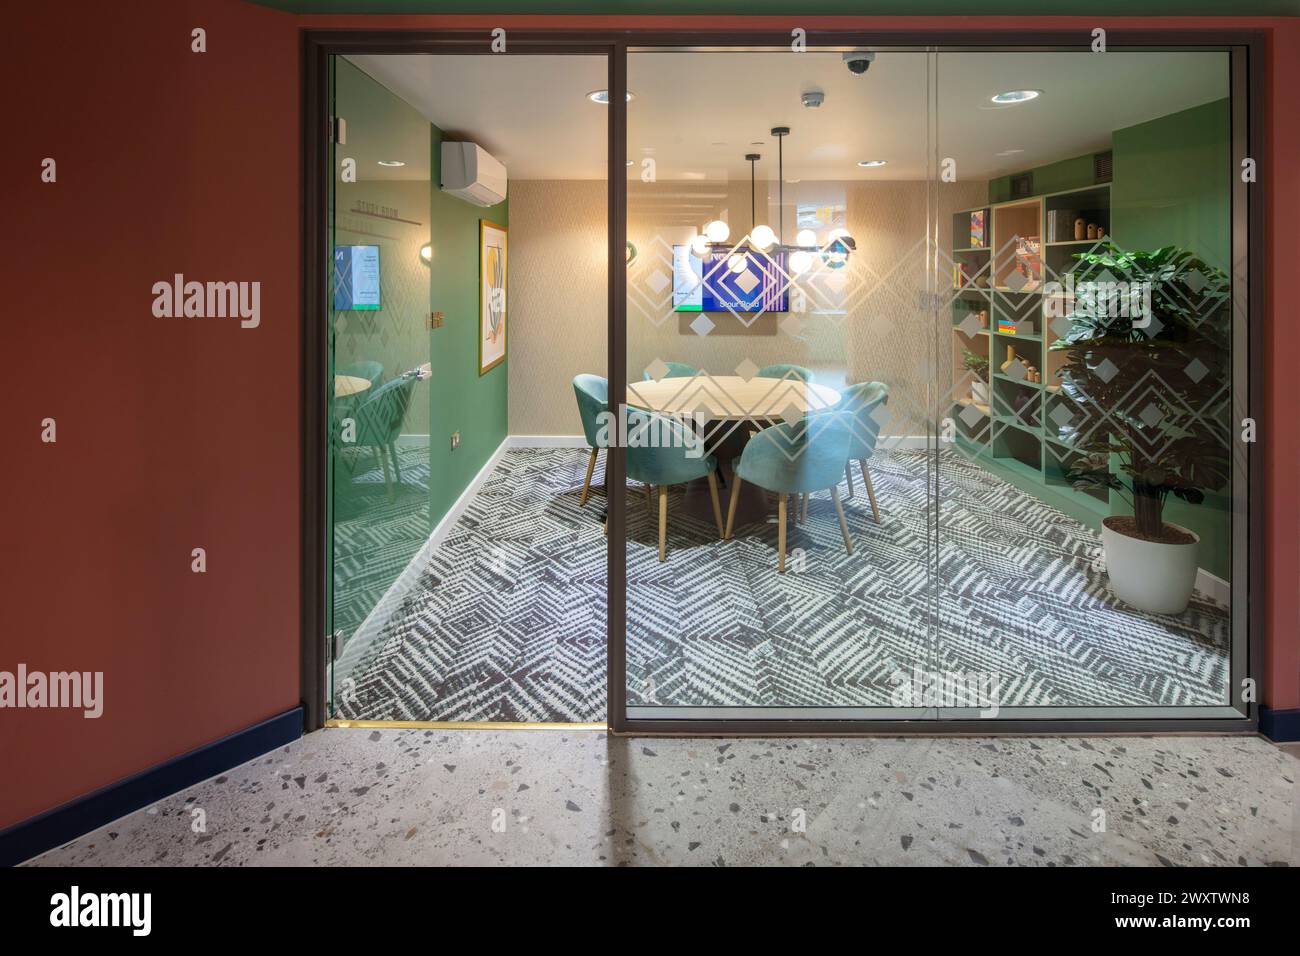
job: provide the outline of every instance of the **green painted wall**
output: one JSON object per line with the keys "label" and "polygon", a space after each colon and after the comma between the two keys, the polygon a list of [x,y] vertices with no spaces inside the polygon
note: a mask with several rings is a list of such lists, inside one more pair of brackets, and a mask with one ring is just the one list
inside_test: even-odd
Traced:
{"label": "green painted wall", "polygon": [[[442,131],[430,126],[431,167],[430,216],[433,253],[428,309],[445,313],[445,325],[429,332],[432,377],[429,383],[431,458],[431,511],[436,524],[508,434],[508,368],[509,328],[507,332],[507,360],[482,376],[478,375],[479,257],[479,222],[482,218],[508,227],[508,200],[489,208],[476,207],[439,190]],[[450,451],[450,437],[455,430],[461,433],[460,448]],[[507,277],[509,272],[509,254],[507,250]]]}
{"label": "green painted wall", "polygon": [[[1113,132],[1114,180],[1112,187],[1112,232],[1117,242],[1130,249],[1152,249],[1172,244],[1189,249],[1206,261],[1229,272],[1231,250],[1230,207],[1233,168],[1230,147],[1231,125],[1230,102],[1226,98]],[[1226,580],[1230,577],[1231,531],[1231,503],[1225,494],[1207,492],[1206,502],[1194,507],[1170,497],[1166,509],[1166,519],[1185,526],[1201,535],[1200,566]]]}
{"label": "green painted wall", "polygon": [[[1094,185],[1094,153],[1084,155],[1032,168],[1034,196]],[[1008,175],[989,181],[989,203],[999,203],[1011,199],[1010,184],[1012,176]]]}
{"label": "green painted wall", "polygon": [[1225,98],[1114,132],[1114,182],[1112,186],[1112,231],[1126,247],[1144,249],[1176,244],[1192,250],[1209,263],[1227,271],[1230,263],[1231,121],[1229,100]]}

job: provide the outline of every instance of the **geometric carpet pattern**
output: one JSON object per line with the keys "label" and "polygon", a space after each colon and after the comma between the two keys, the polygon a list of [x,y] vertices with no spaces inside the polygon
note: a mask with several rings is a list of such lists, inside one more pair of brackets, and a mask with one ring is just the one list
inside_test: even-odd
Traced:
{"label": "geometric carpet pattern", "polygon": [[[941,456],[938,561],[927,560],[928,497],[924,451],[877,453],[869,462],[882,518],[876,525],[855,469],[856,496],[844,502],[855,553],[847,556],[829,495],[813,496],[806,522],[789,525],[787,573],[777,574],[775,518],[737,526],[733,540],[719,541],[710,513],[682,507],[683,489],[671,490],[667,562],[657,560],[657,527],[637,489],[628,490],[628,702],[680,706],[890,707],[899,681],[921,671],[994,675],[1000,706],[1171,706],[1227,703],[1229,620],[1227,609],[1197,594],[1188,610],[1179,616],[1144,614],[1119,603],[1108,591],[1095,532],[955,453]],[[510,449],[437,551],[367,659],[356,667],[335,700],[337,716],[355,719],[586,721],[604,719],[606,592],[600,492],[579,508],[584,449]]]}
{"label": "geometric carpet pattern", "polygon": [[429,443],[405,440],[398,448],[402,478],[385,483],[379,458],[361,451],[340,470],[335,479],[333,556],[333,601],[334,629],[350,637],[429,538],[431,531],[429,489]]}

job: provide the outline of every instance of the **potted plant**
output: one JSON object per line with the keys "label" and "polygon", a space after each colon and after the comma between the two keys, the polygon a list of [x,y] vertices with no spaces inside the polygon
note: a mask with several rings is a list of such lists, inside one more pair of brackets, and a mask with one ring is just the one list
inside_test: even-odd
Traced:
{"label": "potted plant", "polygon": [[987,406],[990,402],[988,381],[989,363],[987,356],[976,353],[968,348],[963,347],[963,366],[974,375],[976,380],[971,384],[971,398],[973,402]]}
{"label": "potted plant", "polygon": [[1231,420],[1225,384],[1229,381],[1230,341],[1229,283],[1225,274],[1184,250],[1169,246],[1150,252],[1127,252],[1111,244],[1101,251],[1077,254],[1074,294],[1065,296],[1067,329],[1059,318],[1048,322],[1061,336],[1049,349],[1064,353],[1060,390],[1077,405],[1071,429],[1080,456],[1068,475],[1077,489],[1106,487],[1128,502],[1133,515],[1111,515],[1103,520],[1102,539],[1112,592],[1127,604],[1153,613],[1176,614],[1185,610],[1195,585],[1199,537],[1188,529],[1164,520],[1164,506],[1170,494],[1193,505],[1203,503],[1205,491],[1221,489],[1229,481]]}

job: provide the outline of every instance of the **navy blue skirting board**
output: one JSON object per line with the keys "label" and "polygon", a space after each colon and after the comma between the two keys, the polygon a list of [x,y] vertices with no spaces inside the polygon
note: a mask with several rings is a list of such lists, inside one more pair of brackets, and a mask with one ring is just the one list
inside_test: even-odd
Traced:
{"label": "navy blue skirting board", "polygon": [[160,764],[0,831],[0,866],[12,866],[48,850],[66,843],[107,823],[299,738],[303,731],[303,709],[298,707]]}
{"label": "navy blue skirting board", "polygon": [[1300,708],[1277,710],[1264,705],[1259,708],[1259,730],[1263,735],[1276,742],[1289,742],[1300,741]]}

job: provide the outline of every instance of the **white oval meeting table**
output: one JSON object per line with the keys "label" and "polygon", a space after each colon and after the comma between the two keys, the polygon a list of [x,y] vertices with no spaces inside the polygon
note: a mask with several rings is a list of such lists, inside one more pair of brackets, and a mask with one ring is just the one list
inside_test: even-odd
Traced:
{"label": "white oval meeting table", "polygon": [[638,381],[628,385],[627,405],[660,413],[686,415],[699,414],[710,420],[739,420],[776,421],[782,419],[792,408],[805,413],[833,408],[840,400],[840,392],[827,386],[795,379],[745,378],[738,376],[709,376],[701,374],[693,377],[667,378],[657,381]]}
{"label": "white oval meeting table", "polygon": [[[756,377],[746,379],[739,376],[699,376],[632,382],[627,387],[627,404],[632,407],[669,415],[698,416],[708,421],[755,422],[754,430],[785,419],[794,412],[805,414],[834,408],[841,399],[840,392],[830,387],[793,378],[779,379]],[[741,486],[736,518],[739,524],[765,520],[769,505],[766,494],[754,484],[746,483]],[[690,482],[684,488],[684,509],[713,525],[710,497],[704,482]],[[726,483],[730,480],[719,467],[719,474]],[[735,429],[744,429],[749,426],[739,425]],[[796,521],[801,517],[796,508]]]}
{"label": "white oval meeting table", "polygon": [[371,388],[371,382],[364,378],[343,374],[335,374],[335,398],[350,397],[361,393]]}

